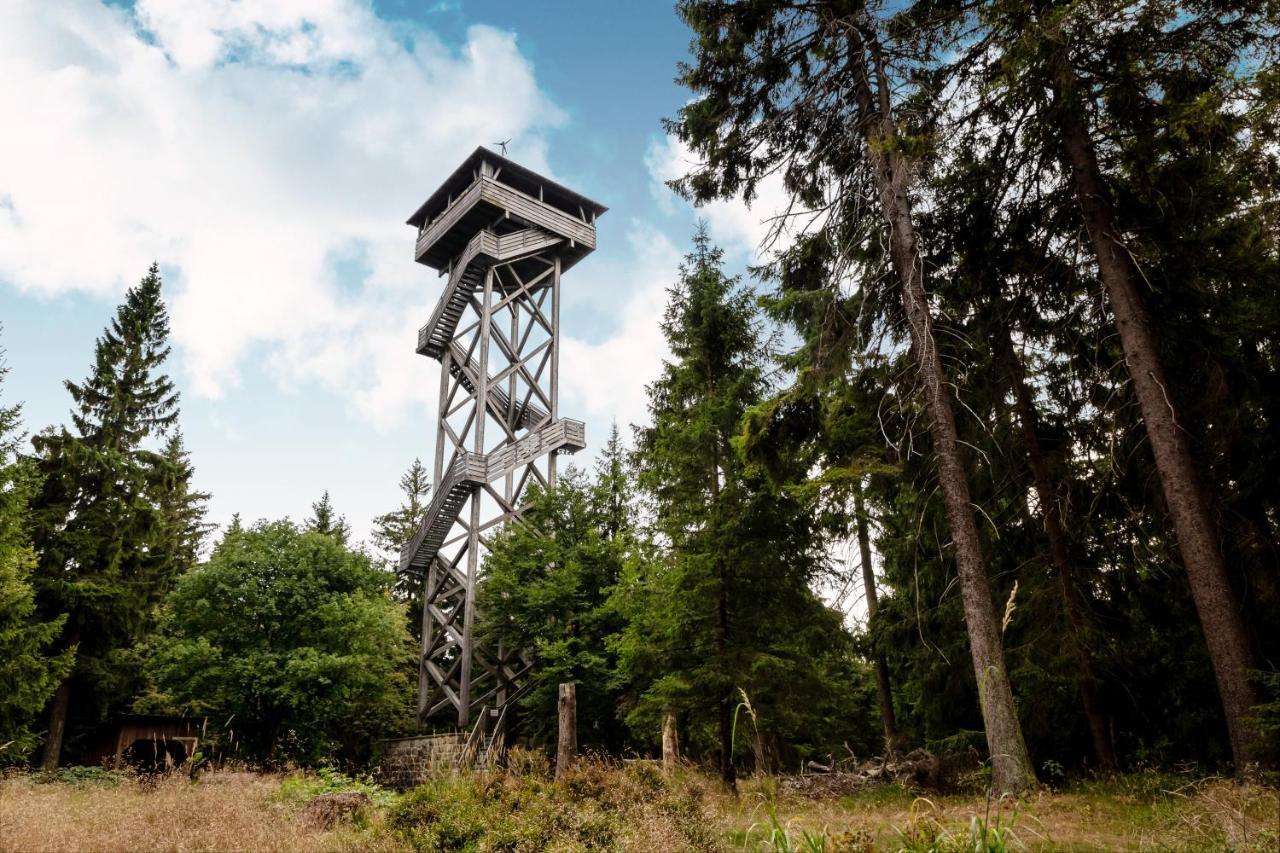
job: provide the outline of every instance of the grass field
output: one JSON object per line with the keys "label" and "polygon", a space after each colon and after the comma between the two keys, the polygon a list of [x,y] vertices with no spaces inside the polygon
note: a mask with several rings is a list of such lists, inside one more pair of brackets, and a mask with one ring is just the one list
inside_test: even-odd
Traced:
{"label": "grass field", "polygon": [[[625,768],[585,765],[565,783],[552,783],[538,768],[522,774],[491,774],[443,780],[409,795],[398,795],[333,774],[267,774],[226,770],[208,773],[194,783],[181,775],[153,781],[101,772],[62,772],[58,776],[12,775],[0,782],[0,849],[7,851],[442,850],[824,850],[828,851],[1095,850],[1276,850],[1280,844],[1280,801],[1275,790],[1220,779],[1149,773],[1081,784],[1000,804],[976,795],[922,796],[889,784],[826,800],[780,793],[774,780],[747,780],[736,798],[693,771],[667,781],[649,764]],[[327,829],[306,819],[306,803],[319,793],[358,789],[371,796],[369,804],[353,819]]]}

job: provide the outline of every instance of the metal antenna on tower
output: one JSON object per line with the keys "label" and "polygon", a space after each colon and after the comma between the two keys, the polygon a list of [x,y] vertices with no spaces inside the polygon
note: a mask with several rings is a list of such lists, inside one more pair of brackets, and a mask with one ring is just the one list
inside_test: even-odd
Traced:
{"label": "metal antenna on tower", "polygon": [[483,647],[474,637],[475,595],[489,539],[500,525],[520,518],[529,484],[555,485],[557,456],[585,448],[585,424],[560,416],[558,405],[560,274],[595,249],[595,221],[607,208],[481,147],[474,151],[408,221],[418,229],[415,259],[448,276],[441,299],[418,335],[417,352],[441,361],[432,501],[413,537],[400,554],[400,570],[419,577],[424,585],[418,709],[419,725],[450,711],[462,727],[482,708],[500,709],[519,688],[529,667],[520,650]]}

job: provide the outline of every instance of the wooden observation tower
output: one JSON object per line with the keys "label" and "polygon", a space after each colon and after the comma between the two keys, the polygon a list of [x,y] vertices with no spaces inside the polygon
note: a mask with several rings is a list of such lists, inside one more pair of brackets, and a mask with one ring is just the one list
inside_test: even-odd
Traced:
{"label": "wooden observation tower", "polygon": [[418,331],[417,352],[441,362],[432,502],[412,539],[400,555],[400,570],[420,577],[425,584],[418,703],[418,724],[452,713],[462,727],[483,707],[500,709],[520,684],[528,665],[518,650],[482,647],[474,641],[475,595],[488,539],[504,523],[520,519],[523,493],[531,483],[555,484],[557,456],[585,447],[584,423],[560,416],[558,401],[560,285],[562,273],[595,249],[595,221],[607,208],[482,147],[476,149],[407,221],[418,230],[415,258],[448,278],[430,320]]}

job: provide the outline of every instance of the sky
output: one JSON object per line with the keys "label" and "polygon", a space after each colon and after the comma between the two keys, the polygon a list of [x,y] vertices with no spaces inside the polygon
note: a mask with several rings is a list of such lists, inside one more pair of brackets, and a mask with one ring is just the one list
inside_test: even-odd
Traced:
{"label": "sky", "polygon": [[598,223],[597,251],[564,276],[560,410],[587,422],[589,450],[574,461],[588,464],[615,420],[624,428],[645,418],[644,385],[656,376],[666,351],[657,322],[698,216],[705,218],[735,271],[753,260],[771,204],[768,187],[753,209],[728,201],[695,211],[663,185],[692,162],[689,154],[660,125],[691,96],[673,81],[690,39],[668,0],[506,2],[475,0],[137,0],[133,2],[6,0],[0,6],[0,340],[9,368],[2,400],[23,403],[27,432],[68,421],[71,401],[62,383],[88,376],[95,338],[152,261],[160,263],[172,328],[171,372],[181,392],[181,425],[195,465],[196,487],[211,494],[210,520],[304,517],[324,490],[363,540],[374,517],[399,505],[398,478],[416,456],[430,462],[439,363],[415,354],[416,333],[436,302],[443,280],[412,259],[414,231],[403,222],[475,146],[510,139],[509,156],[610,207]]}

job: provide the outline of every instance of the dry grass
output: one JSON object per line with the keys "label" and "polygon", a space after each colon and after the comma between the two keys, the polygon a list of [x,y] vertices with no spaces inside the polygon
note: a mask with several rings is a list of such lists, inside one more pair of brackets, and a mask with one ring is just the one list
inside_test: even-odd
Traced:
{"label": "dry grass", "polygon": [[179,775],[153,783],[127,777],[115,785],[96,783],[39,783],[27,775],[0,780],[0,851],[253,851],[402,850],[393,835],[383,830],[377,814],[368,828],[347,826],[325,831],[297,818],[298,806],[284,803],[276,796],[282,776],[241,772],[212,772],[193,783]]}
{"label": "dry grass", "polygon": [[[991,802],[979,794],[959,795],[915,794],[895,785],[876,786],[850,796],[826,800],[780,795],[770,780],[750,780],[741,786],[742,794],[737,800],[724,796],[716,803],[730,838],[746,849],[768,849],[754,842],[769,828],[771,812],[797,839],[801,832],[823,835],[832,843],[841,838],[863,840],[850,849],[934,849],[925,844],[912,848],[911,834],[964,836],[975,816],[989,825],[1007,829],[1011,849],[1089,851],[1205,850],[1280,851],[1280,793],[1276,789],[1215,778],[1197,780],[1157,774],[1137,774],[1112,781],[1085,783],[1060,792],[1043,791],[1017,801]],[[843,849],[829,843],[827,849]]]}
{"label": "dry grass", "polygon": [[[440,782],[420,805],[435,803],[454,821],[486,827],[505,821],[503,838],[522,850],[541,849],[547,838],[570,841],[565,850],[599,840],[601,849],[643,850],[706,849],[774,850],[799,849],[802,831],[824,839],[825,850],[957,850],[974,816],[1011,829],[1008,850],[1207,850],[1268,851],[1280,849],[1280,797],[1275,789],[1237,784],[1227,780],[1140,773],[1108,782],[1087,783],[999,805],[976,794],[920,797],[897,786],[877,786],[846,797],[822,800],[777,793],[778,786],[769,779],[745,780],[736,798],[718,789],[714,782],[692,770],[667,783],[644,768],[586,762],[563,784],[551,783],[545,766],[523,768],[522,775],[493,774]],[[413,799],[373,806],[358,822],[324,830],[298,818],[306,800],[290,793],[320,780],[313,776],[284,783],[282,775],[224,771],[207,774],[195,784],[180,776],[153,783],[126,777],[114,785],[89,782],[40,783],[28,775],[0,779],[0,851],[181,851],[408,850],[411,842],[426,850],[441,839],[415,832]],[[775,825],[791,835],[791,848],[779,843]],[[390,827],[395,819],[410,829],[405,836]]]}

